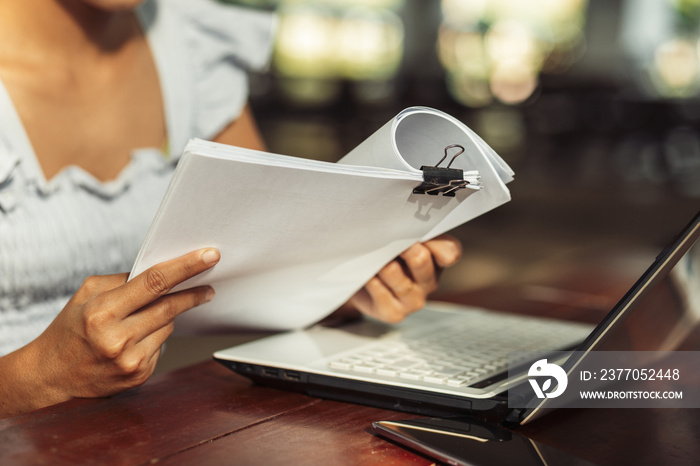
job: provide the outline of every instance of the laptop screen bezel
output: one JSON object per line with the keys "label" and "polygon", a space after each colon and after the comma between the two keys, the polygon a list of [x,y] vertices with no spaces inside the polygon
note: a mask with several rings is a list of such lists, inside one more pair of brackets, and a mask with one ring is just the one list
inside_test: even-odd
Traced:
{"label": "laptop screen bezel", "polygon": [[[669,274],[672,269],[700,238],[700,212],[698,212],[684,228],[661,252],[643,274],[581,344],[576,348],[572,355],[562,366],[569,376],[581,363],[588,353],[595,351],[604,338],[608,334],[621,323],[624,317],[650,292],[652,288]],[[526,408],[519,413],[520,424],[528,423],[544,414],[551,399],[543,398],[535,408]]]}

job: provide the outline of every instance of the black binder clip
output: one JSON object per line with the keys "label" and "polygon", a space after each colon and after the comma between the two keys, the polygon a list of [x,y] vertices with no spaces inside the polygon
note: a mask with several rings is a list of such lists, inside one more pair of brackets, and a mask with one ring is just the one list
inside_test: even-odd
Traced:
{"label": "black binder clip", "polygon": [[[456,157],[463,153],[465,150],[463,146],[456,144],[445,147],[444,155],[435,166],[421,166],[424,182],[415,188],[412,193],[420,194],[437,195],[441,192],[443,196],[454,197],[456,190],[465,188],[470,182],[464,179],[464,172],[460,169],[451,169],[450,167]],[[446,167],[438,167],[446,158],[448,154],[448,150],[454,148],[461,149],[452,158]]]}

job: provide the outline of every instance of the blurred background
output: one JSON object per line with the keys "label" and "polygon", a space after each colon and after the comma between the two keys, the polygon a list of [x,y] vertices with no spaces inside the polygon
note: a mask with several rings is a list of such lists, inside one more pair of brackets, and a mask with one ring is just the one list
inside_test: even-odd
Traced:
{"label": "blurred background", "polygon": [[700,0],[291,0],[264,1],[225,0],[253,7],[275,9],[281,18],[270,72],[252,77],[252,106],[271,152],[335,162],[406,106],[419,105],[434,107],[458,117],[485,139],[515,170],[511,202],[453,231],[464,243],[464,260],[444,274],[443,291],[470,291],[531,273],[543,261],[575,262],[586,256],[619,252],[640,259],[622,265],[636,273],[644,269],[657,252],[700,208]]}
{"label": "blurred background", "polygon": [[[239,0],[226,2],[277,10],[281,19],[270,72],[252,77],[252,107],[271,152],[335,162],[408,105],[434,106],[462,120],[498,152],[517,173],[510,187],[512,201],[452,231],[464,244],[464,259],[443,273],[440,293],[435,297],[491,308],[595,321],[608,312],[664,246],[700,208],[700,0]],[[170,338],[165,356],[159,360],[158,373],[211,357],[211,352],[262,336],[254,332],[246,335]]]}

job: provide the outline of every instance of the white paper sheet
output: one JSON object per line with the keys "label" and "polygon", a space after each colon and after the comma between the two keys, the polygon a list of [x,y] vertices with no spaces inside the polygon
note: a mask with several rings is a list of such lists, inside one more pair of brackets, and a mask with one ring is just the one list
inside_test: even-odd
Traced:
{"label": "white paper sheet", "polygon": [[[189,142],[131,272],[133,277],[153,265],[203,247],[217,247],[223,258],[214,268],[184,283],[178,289],[203,284],[213,285],[217,296],[210,302],[178,317],[177,328],[180,333],[227,328],[288,329],[302,327],[316,322],[345,302],[389,261],[416,242],[434,237],[503,203],[511,198],[504,183],[512,179],[512,171],[484,142],[460,122],[437,110],[418,107],[403,111],[336,164],[260,152],[198,140]],[[467,150],[453,162],[452,167],[480,171],[481,189],[470,188],[457,190],[455,197],[433,196],[411,192],[422,180],[421,165],[434,165],[443,156],[445,145],[460,144]]]}

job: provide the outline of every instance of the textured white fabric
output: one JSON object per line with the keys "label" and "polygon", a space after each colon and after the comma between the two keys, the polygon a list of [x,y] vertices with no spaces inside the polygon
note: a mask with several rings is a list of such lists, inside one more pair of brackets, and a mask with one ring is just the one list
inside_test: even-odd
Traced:
{"label": "textured white fabric", "polygon": [[193,137],[210,139],[239,115],[247,99],[247,69],[261,69],[267,62],[271,47],[274,18],[269,14],[217,4],[209,0],[149,0],[140,6],[138,12],[155,59],[163,92],[170,155],[152,147],[133,151],[130,163],[114,181],[102,183],[77,166],[68,167],[47,182],[40,168],[27,135],[7,93],[0,82],[0,355],[6,354],[36,338],[49,324],[88,275],[128,272],[168,184],[176,161],[187,140]]}

